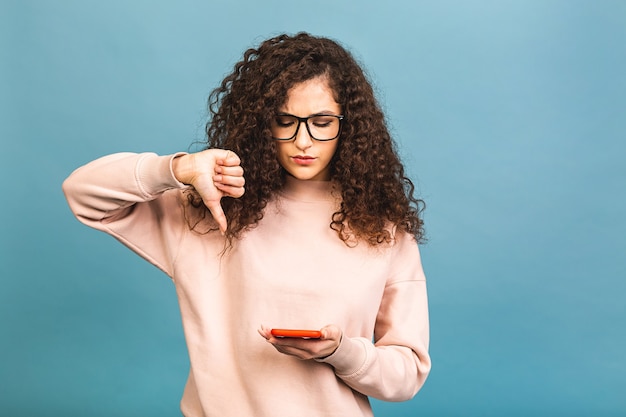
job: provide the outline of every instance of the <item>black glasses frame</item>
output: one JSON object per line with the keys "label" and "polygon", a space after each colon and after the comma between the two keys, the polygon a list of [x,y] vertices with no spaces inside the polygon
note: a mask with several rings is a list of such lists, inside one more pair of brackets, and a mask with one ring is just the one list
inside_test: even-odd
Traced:
{"label": "black glasses frame", "polygon": [[[287,116],[292,117],[298,121],[298,124],[296,128],[295,132],[292,137],[288,138],[279,138],[271,137],[277,141],[290,141],[294,139],[297,135],[301,124],[304,123],[305,126],[310,137],[315,140],[321,142],[334,140],[338,138],[341,134],[343,123],[344,117],[343,115],[327,114],[324,113],[316,114],[306,117],[299,117],[291,114],[285,113],[280,113],[276,116]],[[323,116],[338,118],[339,122],[339,127],[337,135],[335,137],[327,139],[319,139],[313,136],[309,126],[308,119]]]}

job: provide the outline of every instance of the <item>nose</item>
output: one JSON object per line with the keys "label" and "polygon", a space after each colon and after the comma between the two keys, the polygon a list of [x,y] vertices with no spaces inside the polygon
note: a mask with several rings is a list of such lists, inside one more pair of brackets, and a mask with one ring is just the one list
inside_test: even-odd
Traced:
{"label": "nose", "polygon": [[307,128],[305,121],[300,121],[299,129],[296,134],[295,141],[295,146],[300,150],[305,150],[311,147],[313,143],[313,140],[310,135]]}

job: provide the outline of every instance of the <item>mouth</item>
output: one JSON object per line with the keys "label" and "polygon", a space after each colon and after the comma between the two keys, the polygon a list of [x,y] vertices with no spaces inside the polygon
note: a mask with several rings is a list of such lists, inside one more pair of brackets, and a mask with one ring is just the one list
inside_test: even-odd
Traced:
{"label": "mouth", "polygon": [[314,162],[316,158],[309,156],[297,155],[290,158],[297,164],[302,165],[308,165]]}

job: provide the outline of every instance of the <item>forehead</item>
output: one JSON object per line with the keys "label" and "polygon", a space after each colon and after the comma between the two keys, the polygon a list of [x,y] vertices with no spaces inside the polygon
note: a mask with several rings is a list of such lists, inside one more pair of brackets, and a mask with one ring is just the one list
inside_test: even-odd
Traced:
{"label": "forehead", "polygon": [[322,111],[338,111],[340,106],[335,100],[335,94],[330,86],[326,77],[319,77],[296,84],[288,90],[286,99],[281,108],[282,111],[286,111],[291,113],[296,111],[300,112],[307,111],[311,114]]}

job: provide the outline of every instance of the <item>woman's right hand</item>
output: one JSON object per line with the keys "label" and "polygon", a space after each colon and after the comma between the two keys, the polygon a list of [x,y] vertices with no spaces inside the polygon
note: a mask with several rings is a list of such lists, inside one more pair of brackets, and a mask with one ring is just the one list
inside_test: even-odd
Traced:
{"label": "woman's right hand", "polygon": [[227,221],[220,202],[222,197],[227,196],[235,198],[241,197],[245,191],[244,187],[245,181],[243,174],[243,169],[240,165],[240,158],[232,151],[220,149],[210,149],[192,154],[187,154],[177,157],[173,160],[172,167],[175,177],[182,183],[193,186],[198,193],[216,221],[222,234],[227,230]]}

